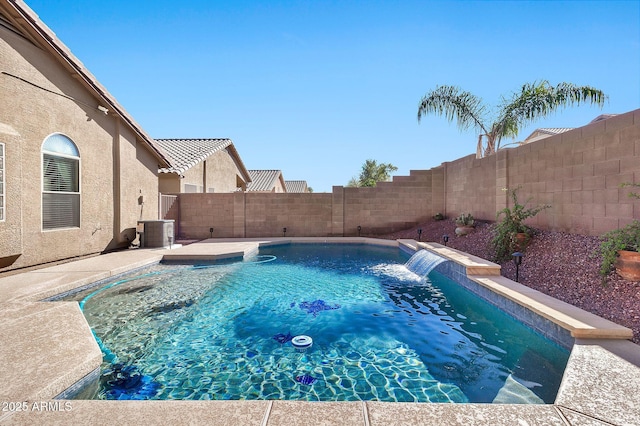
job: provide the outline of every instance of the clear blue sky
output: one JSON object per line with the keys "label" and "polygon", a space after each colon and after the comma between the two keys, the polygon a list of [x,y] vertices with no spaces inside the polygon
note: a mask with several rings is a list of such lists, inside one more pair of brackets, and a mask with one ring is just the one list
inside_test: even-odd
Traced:
{"label": "clear blue sky", "polygon": [[602,113],[621,113],[640,108],[640,1],[249,1],[235,0],[149,1],[25,0],[44,21],[153,138],[231,138],[248,169],[281,169],[288,180],[305,180],[317,192],[331,191],[332,185],[344,185],[358,173],[366,158],[393,164],[400,169],[394,174],[407,175],[411,169],[427,169],[475,152],[476,136],[472,130],[461,133],[456,125],[439,116],[430,116],[418,123],[416,117],[419,98],[439,85],[456,85],[479,96],[491,107],[526,83],[546,79],[555,84],[563,81],[600,88],[610,97],[604,108],[581,106],[564,109],[521,130],[518,140],[522,140],[538,127],[579,127]]}

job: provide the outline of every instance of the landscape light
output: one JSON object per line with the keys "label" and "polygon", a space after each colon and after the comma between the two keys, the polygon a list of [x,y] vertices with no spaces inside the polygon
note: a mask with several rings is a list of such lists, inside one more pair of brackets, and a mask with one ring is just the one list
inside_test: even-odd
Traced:
{"label": "landscape light", "polygon": [[444,244],[446,247],[449,239],[449,236],[446,234],[444,234],[442,238],[443,238]]}
{"label": "landscape light", "polygon": [[515,281],[519,283],[519,268],[522,262],[523,254],[524,253],[518,252],[514,252],[512,255],[514,263],[516,267],[516,274]]}

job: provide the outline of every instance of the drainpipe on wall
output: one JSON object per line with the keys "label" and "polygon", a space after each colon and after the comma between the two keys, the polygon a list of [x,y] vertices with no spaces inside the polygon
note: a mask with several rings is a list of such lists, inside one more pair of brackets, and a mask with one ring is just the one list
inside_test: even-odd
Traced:
{"label": "drainpipe on wall", "polygon": [[120,149],[120,119],[117,115],[113,116],[115,123],[115,133],[113,143],[113,196],[114,200],[113,217],[113,237],[117,244],[121,242],[120,232],[121,222],[121,172]]}

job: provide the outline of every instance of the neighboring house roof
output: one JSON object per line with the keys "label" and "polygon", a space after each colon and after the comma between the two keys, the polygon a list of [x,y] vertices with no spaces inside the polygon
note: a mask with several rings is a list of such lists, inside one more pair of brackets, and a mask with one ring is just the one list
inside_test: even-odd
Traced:
{"label": "neighboring house roof", "polygon": [[171,160],[173,167],[159,168],[159,173],[174,173],[181,175],[188,170],[217,152],[226,148],[236,164],[245,182],[250,182],[251,178],[231,140],[226,138],[213,138],[211,139],[156,139],[156,141],[168,154]]}
{"label": "neighboring house roof", "polygon": [[[43,23],[35,12],[22,0],[11,0],[3,3],[2,9],[7,11],[12,19],[12,24],[38,45],[44,48],[50,53],[89,91],[98,99],[95,108],[106,114],[110,113],[120,117],[125,124],[131,129],[159,160],[161,166],[169,166],[170,162],[165,153],[155,142],[135,121],[107,90],[97,80],[84,66],[80,60],[74,56],[68,47],[58,39],[54,32]],[[22,80],[22,76],[16,76],[4,73],[12,77]],[[10,5],[11,9],[7,9],[6,5]],[[64,94],[59,94],[66,97]]]}
{"label": "neighboring house roof", "polygon": [[307,182],[303,180],[287,180],[285,181],[286,191],[289,193],[307,193],[308,189]]}
{"label": "neighboring house roof", "polygon": [[619,114],[601,114],[592,120],[590,123],[594,123],[600,121],[605,120],[607,119],[615,116]]}
{"label": "neighboring house roof", "polygon": [[277,182],[279,181],[286,192],[286,187],[282,173],[280,170],[248,170],[251,177],[251,182],[247,186],[247,192],[267,192],[272,191],[275,187]]}
{"label": "neighboring house roof", "polygon": [[[521,143],[519,144],[525,144],[533,142],[566,132],[575,128],[538,128]],[[604,120],[619,115],[617,114],[602,114],[592,120],[589,124]]]}
{"label": "neighboring house roof", "polygon": [[525,144],[533,142],[566,132],[574,128],[538,128],[521,143]]}

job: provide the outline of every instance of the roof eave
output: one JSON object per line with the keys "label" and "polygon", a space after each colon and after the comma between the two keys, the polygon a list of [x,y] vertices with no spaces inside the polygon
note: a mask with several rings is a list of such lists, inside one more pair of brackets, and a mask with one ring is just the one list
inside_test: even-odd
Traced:
{"label": "roof eave", "polygon": [[237,165],[238,169],[241,173],[242,176],[246,183],[252,182],[251,177],[242,160],[238,152],[233,143],[228,146],[230,153]]}
{"label": "roof eave", "polygon": [[170,167],[171,163],[166,153],[154,144],[153,140],[135,121],[113,97],[82,64],[80,60],[73,55],[68,47],[58,39],[54,32],[43,23],[35,12],[22,0],[7,0],[19,17],[13,19],[19,19],[20,27],[32,37],[40,40],[50,53],[59,59],[63,66],[69,70],[89,91],[93,93],[100,102],[105,102],[103,106],[111,110],[126,123],[155,156],[162,166]]}

